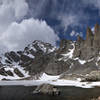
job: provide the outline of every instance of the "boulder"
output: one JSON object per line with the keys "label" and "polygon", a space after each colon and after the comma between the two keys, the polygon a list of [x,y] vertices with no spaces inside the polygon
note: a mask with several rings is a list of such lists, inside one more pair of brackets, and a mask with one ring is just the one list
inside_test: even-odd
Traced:
{"label": "boulder", "polygon": [[100,96],[97,98],[93,98],[90,100],[100,100]]}
{"label": "boulder", "polygon": [[60,91],[52,85],[48,84],[43,84],[39,86],[33,91],[33,93],[37,93],[50,95],[55,96],[56,95],[60,95]]}
{"label": "boulder", "polygon": [[91,73],[87,75],[84,80],[81,81],[90,81],[88,82],[100,81],[100,71],[91,71],[93,72],[89,72]]}

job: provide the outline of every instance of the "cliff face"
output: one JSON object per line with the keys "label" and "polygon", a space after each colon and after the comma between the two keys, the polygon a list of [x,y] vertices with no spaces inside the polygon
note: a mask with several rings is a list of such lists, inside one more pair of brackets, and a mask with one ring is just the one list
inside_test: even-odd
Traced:
{"label": "cliff face", "polygon": [[50,75],[59,75],[64,73],[69,74],[87,74],[91,72],[91,71],[95,71],[100,69],[100,30],[100,26],[97,24],[96,23],[94,34],[89,27],[87,28],[86,39],[87,40],[83,40],[80,36],[77,37],[77,41],[75,42],[68,40],[61,40],[60,45],[60,46],[58,49],[52,46],[51,44],[42,42],[43,41],[35,41],[27,46],[28,47],[25,47],[24,51],[23,51],[13,52],[15,51],[8,52],[1,56],[0,61],[0,73],[1,79],[21,79],[29,77],[32,77],[37,78],[33,76],[35,76],[39,77],[42,73],[46,73]]}
{"label": "cliff face", "polygon": [[95,26],[95,28],[94,41],[93,43],[94,47],[95,48],[99,50],[100,50],[100,27],[97,23]]}
{"label": "cliff face", "polygon": [[75,55],[77,58],[78,54],[77,56],[78,52],[80,54],[80,58],[83,59],[87,59],[87,60],[96,56],[99,54],[100,46],[100,27],[97,23],[95,26],[95,30],[93,35],[93,33],[89,27],[87,28],[86,39],[85,41],[81,42],[80,41],[80,45],[82,46],[78,47],[79,50],[80,48],[80,51],[77,50],[77,48],[77,47],[76,46],[75,52],[77,52]]}

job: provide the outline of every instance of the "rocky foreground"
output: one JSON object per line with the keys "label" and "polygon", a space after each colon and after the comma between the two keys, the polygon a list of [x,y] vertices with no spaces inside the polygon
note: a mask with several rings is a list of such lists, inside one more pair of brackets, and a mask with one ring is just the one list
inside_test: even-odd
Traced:
{"label": "rocky foreground", "polygon": [[4,54],[1,54],[0,61],[0,80],[26,80],[39,79],[43,73],[53,76],[59,75],[60,77],[60,79],[70,80],[74,80],[81,79],[81,81],[100,81],[100,26],[97,24],[96,23],[93,33],[89,27],[87,28],[86,39],[84,40],[79,36],[78,35],[77,41],[63,40],[61,40],[59,49],[57,48],[48,43],[45,43],[41,41],[35,41],[27,46],[23,51],[19,51],[15,52],[14,51],[8,52]]}

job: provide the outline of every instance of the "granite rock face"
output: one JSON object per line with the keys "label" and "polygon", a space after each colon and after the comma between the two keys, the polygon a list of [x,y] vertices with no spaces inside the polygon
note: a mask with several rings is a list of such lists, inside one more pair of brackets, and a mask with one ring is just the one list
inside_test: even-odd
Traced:
{"label": "granite rock face", "polygon": [[94,36],[94,40],[93,44],[94,48],[98,49],[99,51],[100,49],[100,28],[99,24],[96,24],[95,27],[94,33],[95,32]]}
{"label": "granite rock face", "polygon": [[82,38],[81,41],[79,37],[77,41],[79,42],[80,40],[80,43],[76,43],[77,46],[78,44],[78,48],[76,45],[75,48],[76,46],[75,53],[74,57],[75,55],[75,57],[80,56],[81,59],[87,59],[87,60],[92,58],[98,55],[99,54],[100,46],[100,27],[97,23],[95,26],[95,29],[94,34],[89,27],[87,28],[86,39],[87,40],[82,41]]}

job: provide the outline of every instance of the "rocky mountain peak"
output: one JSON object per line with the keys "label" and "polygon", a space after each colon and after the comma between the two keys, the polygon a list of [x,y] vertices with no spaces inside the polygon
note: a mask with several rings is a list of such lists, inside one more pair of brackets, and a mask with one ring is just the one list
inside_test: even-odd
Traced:
{"label": "rocky mountain peak", "polygon": [[78,35],[77,38],[77,43],[79,43],[79,44],[83,42],[84,41],[82,37]]}
{"label": "rocky mountain peak", "polygon": [[45,43],[39,40],[35,40],[35,41],[27,46],[24,51],[28,53],[28,52],[37,53],[35,52],[48,53],[53,52],[56,48],[50,44],[49,43]]}
{"label": "rocky mountain peak", "polygon": [[72,42],[72,41],[64,39],[63,38],[60,42],[60,47],[58,51],[64,53],[64,52],[68,52],[69,49],[72,48],[72,44],[71,46]]}
{"label": "rocky mountain peak", "polygon": [[[82,41],[83,42],[77,41],[77,45],[75,47],[74,56],[76,57],[80,57],[82,59],[89,59],[94,57],[98,55],[99,54],[100,46],[100,28],[99,24],[96,24],[95,27],[95,32],[94,33],[92,32],[90,27],[87,27],[86,36],[86,40]],[[79,40],[80,40],[80,39],[78,36]]]}
{"label": "rocky mountain peak", "polygon": [[99,31],[100,27],[98,23],[96,23],[94,29],[95,34]]}
{"label": "rocky mountain peak", "polygon": [[93,41],[94,37],[93,32],[92,32],[90,27],[87,28],[86,36],[85,45],[88,46],[92,47],[93,45]]}
{"label": "rocky mountain peak", "polygon": [[96,24],[95,27],[94,40],[94,44],[93,42],[94,48],[96,48],[100,50],[100,28],[99,24]]}
{"label": "rocky mountain peak", "polygon": [[86,34],[87,32],[86,39],[87,39],[91,37],[92,35],[93,37],[93,34],[90,27],[87,27],[87,31]]}

